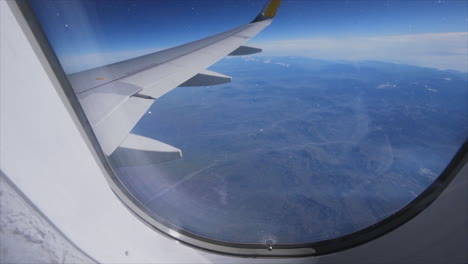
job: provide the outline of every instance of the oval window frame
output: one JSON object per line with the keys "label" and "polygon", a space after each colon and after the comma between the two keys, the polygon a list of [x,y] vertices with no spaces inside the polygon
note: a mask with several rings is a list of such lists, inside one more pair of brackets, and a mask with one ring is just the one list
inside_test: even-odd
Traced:
{"label": "oval window frame", "polygon": [[232,243],[211,239],[183,230],[179,230],[170,223],[153,218],[131,193],[121,183],[115,174],[107,158],[101,148],[94,133],[58,59],[39,23],[36,16],[27,0],[10,1],[17,6],[27,23],[59,82],[66,96],[63,100],[68,100],[80,122],[100,162],[106,170],[105,177],[118,199],[139,219],[159,233],[191,247],[218,254],[246,257],[288,257],[301,257],[320,256],[340,252],[372,241],[392,231],[406,223],[421,213],[435,201],[447,187],[468,161],[468,138],[463,144],[444,170],[430,186],[408,204],[390,216],[368,227],[341,237],[308,243],[288,244],[254,244]]}

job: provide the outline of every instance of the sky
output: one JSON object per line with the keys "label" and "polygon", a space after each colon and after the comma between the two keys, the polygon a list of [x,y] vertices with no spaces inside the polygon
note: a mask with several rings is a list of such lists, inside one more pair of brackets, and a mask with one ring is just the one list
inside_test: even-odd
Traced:
{"label": "sky", "polygon": [[[468,0],[283,0],[274,23],[249,43],[265,49],[263,55],[272,56],[305,56],[319,59],[340,60],[378,60],[455,70],[468,71],[467,47],[468,43]],[[67,73],[76,72],[182,44],[219,33],[250,22],[265,5],[266,0],[108,0],[101,1],[81,0],[29,0],[41,24]]]}

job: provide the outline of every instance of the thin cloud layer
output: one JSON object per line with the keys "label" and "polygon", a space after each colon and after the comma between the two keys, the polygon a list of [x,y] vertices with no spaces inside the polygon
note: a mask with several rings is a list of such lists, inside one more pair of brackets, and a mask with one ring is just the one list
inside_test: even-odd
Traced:
{"label": "thin cloud layer", "polygon": [[328,60],[375,60],[443,69],[448,69],[468,72],[468,32],[451,32],[447,33],[439,33],[423,34],[368,37],[325,38],[287,40],[273,41],[255,44],[262,47],[265,55],[284,56],[304,56]]}

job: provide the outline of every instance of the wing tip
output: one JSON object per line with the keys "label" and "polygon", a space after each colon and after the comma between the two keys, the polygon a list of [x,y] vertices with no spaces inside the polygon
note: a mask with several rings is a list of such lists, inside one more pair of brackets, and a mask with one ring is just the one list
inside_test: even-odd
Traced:
{"label": "wing tip", "polygon": [[273,19],[276,15],[277,11],[278,10],[282,0],[270,0],[262,10],[257,16],[251,23],[257,22],[269,19]]}

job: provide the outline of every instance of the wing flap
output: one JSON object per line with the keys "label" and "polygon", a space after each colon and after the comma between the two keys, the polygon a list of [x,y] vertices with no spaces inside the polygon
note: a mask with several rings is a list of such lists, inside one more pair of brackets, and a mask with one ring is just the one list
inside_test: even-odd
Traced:
{"label": "wing flap", "polygon": [[181,158],[182,154],[181,150],[159,141],[138,135],[133,134],[129,134],[122,144],[116,150],[110,157],[115,167],[138,166],[150,164],[155,164]]}
{"label": "wing flap", "polygon": [[262,52],[262,49],[254,47],[248,46],[241,46],[229,54],[229,56],[241,56],[250,55]]}
{"label": "wing flap", "polygon": [[97,124],[92,127],[94,131],[103,151],[106,155],[110,155],[125,139],[136,124],[148,110],[155,100],[145,99],[137,97],[129,97],[128,99],[112,112],[107,117]]}
{"label": "wing flap", "polygon": [[92,91],[84,92],[77,95],[91,125],[95,126],[104,119],[122,104],[128,100],[130,96],[142,90],[140,87],[125,83],[117,82],[113,82],[104,85]]}
{"label": "wing flap", "polygon": [[231,82],[232,78],[232,77],[222,74],[207,70],[205,70],[190,79],[180,85],[180,87],[206,86],[218,85],[227,83]]}

